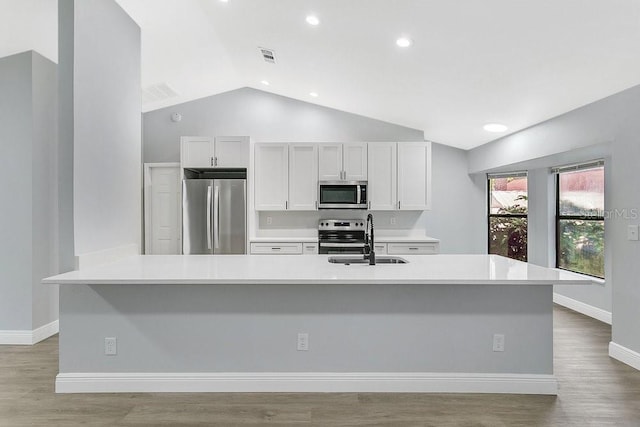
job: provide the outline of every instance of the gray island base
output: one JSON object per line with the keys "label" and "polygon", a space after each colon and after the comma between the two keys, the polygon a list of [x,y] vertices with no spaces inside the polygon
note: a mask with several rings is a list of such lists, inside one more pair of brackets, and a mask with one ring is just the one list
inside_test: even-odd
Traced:
{"label": "gray island base", "polygon": [[[377,266],[329,264],[326,256],[139,256],[83,271],[77,271],[45,279],[45,283],[60,283],[60,365],[55,388],[58,393],[91,392],[445,392],[555,394],[558,386],[553,373],[553,337],[552,300],[553,284],[589,284],[588,278],[494,256],[442,255],[406,257],[410,264]],[[105,338],[116,338],[116,355],[105,355]]]}

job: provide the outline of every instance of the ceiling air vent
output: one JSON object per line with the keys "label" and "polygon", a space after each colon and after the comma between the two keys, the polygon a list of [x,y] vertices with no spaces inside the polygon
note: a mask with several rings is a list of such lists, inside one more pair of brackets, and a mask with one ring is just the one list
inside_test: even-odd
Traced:
{"label": "ceiling air vent", "polygon": [[272,49],[260,47],[258,47],[259,50],[265,62],[275,64],[276,62],[275,51]]}
{"label": "ceiling air vent", "polygon": [[142,95],[143,103],[149,103],[156,102],[170,98],[178,96],[178,93],[173,89],[166,83],[161,83],[149,86],[143,89]]}

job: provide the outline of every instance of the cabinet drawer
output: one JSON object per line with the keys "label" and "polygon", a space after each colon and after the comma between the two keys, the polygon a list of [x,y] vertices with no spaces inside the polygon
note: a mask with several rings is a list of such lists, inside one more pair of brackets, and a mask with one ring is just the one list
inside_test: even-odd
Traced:
{"label": "cabinet drawer", "polygon": [[302,243],[271,243],[266,242],[262,243],[251,243],[251,254],[302,254]]}
{"label": "cabinet drawer", "polygon": [[388,243],[388,254],[402,254],[406,255],[417,254],[437,254],[439,250],[439,246],[438,243]]}
{"label": "cabinet drawer", "polygon": [[303,254],[318,254],[318,244],[316,243],[303,243]]}
{"label": "cabinet drawer", "polygon": [[378,254],[382,255],[387,254],[387,243],[375,243],[374,248],[375,253]]}

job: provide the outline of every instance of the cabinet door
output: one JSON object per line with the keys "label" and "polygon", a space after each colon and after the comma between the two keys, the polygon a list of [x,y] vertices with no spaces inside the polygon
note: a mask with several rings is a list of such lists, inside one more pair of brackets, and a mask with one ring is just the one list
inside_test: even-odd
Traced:
{"label": "cabinet door", "polygon": [[214,147],[213,138],[209,137],[181,137],[181,167],[186,168],[202,168],[213,167]]}
{"label": "cabinet door", "polygon": [[288,210],[317,210],[318,183],[318,151],[317,144],[289,144],[289,199]]}
{"label": "cabinet door", "polygon": [[398,201],[399,209],[404,210],[423,210],[430,209],[431,193],[431,142],[398,142]]}
{"label": "cabinet door", "polygon": [[288,186],[288,144],[255,144],[255,210],[285,210],[287,206]]}
{"label": "cabinet door", "polygon": [[250,150],[249,145],[249,137],[215,137],[214,166],[219,167],[232,167],[236,168],[241,167],[248,167],[249,165]]}
{"label": "cabinet door", "polygon": [[321,181],[337,181],[342,179],[342,175],[343,167],[342,169],[343,159],[342,144],[321,144],[319,147],[319,154],[318,179]]}
{"label": "cabinet door", "polygon": [[344,170],[343,179],[349,181],[356,181],[367,180],[367,143],[348,143],[343,145],[343,172]]}
{"label": "cabinet door", "polygon": [[368,146],[368,191],[369,209],[374,210],[397,210],[397,143],[370,143]]}

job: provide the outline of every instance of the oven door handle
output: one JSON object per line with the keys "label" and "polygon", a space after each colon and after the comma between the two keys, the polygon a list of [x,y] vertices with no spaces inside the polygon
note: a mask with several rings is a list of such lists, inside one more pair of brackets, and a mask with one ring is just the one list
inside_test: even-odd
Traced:
{"label": "oven door handle", "polygon": [[326,247],[339,248],[343,247],[348,248],[353,248],[364,247],[364,243],[333,243],[321,242],[318,244],[322,247]]}

